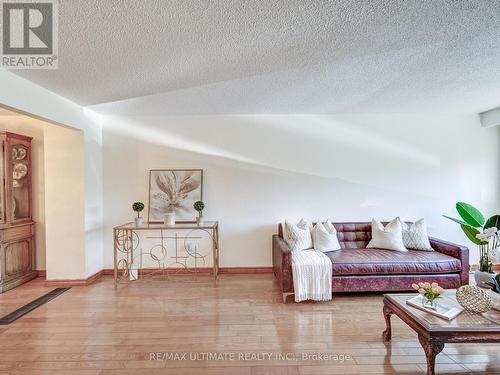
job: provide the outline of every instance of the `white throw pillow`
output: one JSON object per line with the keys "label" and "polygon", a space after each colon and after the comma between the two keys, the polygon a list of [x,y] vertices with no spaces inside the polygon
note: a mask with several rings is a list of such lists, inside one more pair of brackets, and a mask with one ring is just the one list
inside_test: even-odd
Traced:
{"label": "white throw pillow", "polygon": [[404,222],[398,217],[397,219],[400,221],[402,228],[402,232],[403,242],[406,248],[410,249],[426,251],[434,251],[430,244],[426,226],[424,219],[421,219],[410,225]]}
{"label": "white throw pillow", "polygon": [[285,241],[291,249],[293,251],[299,251],[313,248],[313,244],[311,230],[311,226],[306,220],[302,219],[296,224],[291,223],[285,219],[284,232],[284,237]]}
{"label": "white throw pillow", "polygon": [[314,227],[312,231],[313,237],[314,249],[318,251],[325,252],[341,249],[337,236],[337,232],[335,228],[331,222],[328,219],[325,224],[318,222]]}
{"label": "white throw pillow", "polygon": [[368,243],[367,248],[376,248],[406,252],[407,250],[404,245],[402,235],[402,227],[400,222],[397,217],[389,223],[384,227],[382,223],[378,220],[372,219],[372,240]]}

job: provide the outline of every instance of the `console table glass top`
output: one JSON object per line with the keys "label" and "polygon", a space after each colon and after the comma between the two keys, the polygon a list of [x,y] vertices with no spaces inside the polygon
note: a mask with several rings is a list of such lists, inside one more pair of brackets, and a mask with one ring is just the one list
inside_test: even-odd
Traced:
{"label": "console table glass top", "polygon": [[202,225],[198,225],[195,223],[177,223],[172,226],[168,226],[163,223],[150,222],[146,222],[141,226],[136,226],[134,222],[129,222],[122,225],[117,226],[113,229],[136,230],[140,230],[163,229],[169,230],[176,229],[212,229],[218,226],[218,221],[207,221]]}

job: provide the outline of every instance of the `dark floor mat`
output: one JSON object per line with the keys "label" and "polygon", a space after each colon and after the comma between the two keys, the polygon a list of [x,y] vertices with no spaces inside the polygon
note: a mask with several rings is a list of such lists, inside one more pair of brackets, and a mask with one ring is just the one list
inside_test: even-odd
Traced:
{"label": "dark floor mat", "polygon": [[5,325],[9,324],[13,322],[37,308],[55,298],[71,288],[56,288],[50,292],[38,298],[16,310],[13,312],[6,315],[0,319],[0,325]]}

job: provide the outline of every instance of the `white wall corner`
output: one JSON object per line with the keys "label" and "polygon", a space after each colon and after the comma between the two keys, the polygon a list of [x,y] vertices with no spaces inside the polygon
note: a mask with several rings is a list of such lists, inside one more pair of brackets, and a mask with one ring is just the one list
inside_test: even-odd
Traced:
{"label": "white wall corner", "polygon": [[46,263],[47,279],[52,280],[82,279],[86,277],[85,230],[84,224],[85,212],[85,190],[84,181],[85,169],[83,132],[48,124],[44,127],[45,171],[45,179]]}
{"label": "white wall corner", "polygon": [[500,107],[484,112],[483,112],[479,114],[480,118],[481,124],[484,127],[489,127],[496,126],[500,125]]}
{"label": "white wall corner", "polygon": [[102,229],[103,225],[103,170],[102,147],[102,116],[99,114],[88,109],[84,108],[84,115],[88,117],[90,122],[93,126],[84,130],[85,154],[85,244],[86,266],[86,277],[93,275],[103,269],[103,247],[102,243],[103,233]]}

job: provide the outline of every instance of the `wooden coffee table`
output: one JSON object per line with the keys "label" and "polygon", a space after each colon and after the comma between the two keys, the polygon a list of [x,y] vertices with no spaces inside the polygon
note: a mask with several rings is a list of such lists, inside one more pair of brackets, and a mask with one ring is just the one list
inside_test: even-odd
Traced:
{"label": "wooden coffee table", "polygon": [[[491,343],[500,342],[500,311],[493,310],[483,315],[475,314],[465,311],[451,321],[445,320],[426,312],[405,304],[407,300],[415,296],[414,294],[385,294],[383,311],[387,329],[383,333],[383,339],[387,342],[391,340],[391,315],[395,314],[417,333],[419,341],[425,352],[427,360],[427,375],[435,375],[435,357],[443,350],[445,343]],[[455,291],[447,290],[444,296],[447,304],[455,304],[459,306],[455,298]]]}

